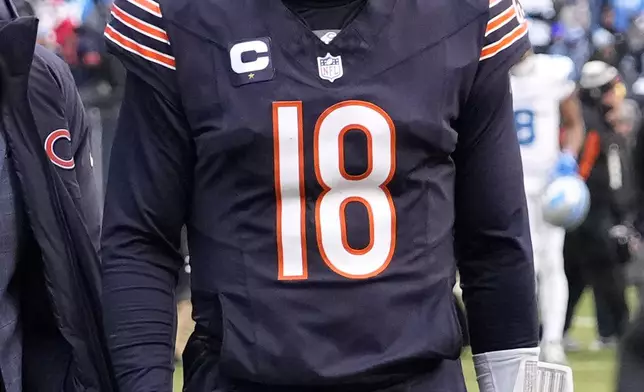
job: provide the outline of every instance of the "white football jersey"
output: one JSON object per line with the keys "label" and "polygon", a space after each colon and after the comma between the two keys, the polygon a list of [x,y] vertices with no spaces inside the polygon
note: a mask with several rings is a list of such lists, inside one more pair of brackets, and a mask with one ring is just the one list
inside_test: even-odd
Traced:
{"label": "white football jersey", "polygon": [[540,193],[550,176],[560,152],[560,102],[572,94],[575,88],[575,83],[571,79],[574,69],[574,64],[569,58],[561,56],[543,55],[539,54],[531,56],[511,70],[511,82],[513,97],[516,130],[520,145],[524,171],[526,191],[531,194]]}
{"label": "white football jersey", "polygon": [[554,15],[555,11],[553,0],[521,0],[521,4],[524,10],[528,15],[537,14],[544,16],[549,16]]}

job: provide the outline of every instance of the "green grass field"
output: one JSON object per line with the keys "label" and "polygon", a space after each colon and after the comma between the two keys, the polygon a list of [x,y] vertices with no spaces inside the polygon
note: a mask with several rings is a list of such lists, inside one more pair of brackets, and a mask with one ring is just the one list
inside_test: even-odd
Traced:
{"label": "green grass field", "polygon": [[[586,294],[579,306],[578,311],[571,335],[581,343],[584,350],[577,353],[570,353],[569,358],[573,371],[575,391],[580,392],[614,392],[616,353],[612,350],[608,350],[593,352],[587,349],[588,345],[595,340],[596,334],[593,300],[592,295]],[[469,392],[479,392],[470,355],[466,354],[463,357],[463,366]]]}
{"label": "green grass field", "polygon": [[[568,355],[574,372],[575,390],[579,392],[613,392],[615,365],[615,353],[609,350],[596,352],[586,350]],[[583,347],[587,347],[595,339],[596,333],[592,320],[594,320],[594,313],[591,295],[585,295],[580,305],[576,322],[573,327],[572,336],[579,340]],[[469,392],[478,392],[470,355],[466,352],[463,356],[463,366]],[[175,392],[181,391],[182,370],[179,366],[175,373]]]}

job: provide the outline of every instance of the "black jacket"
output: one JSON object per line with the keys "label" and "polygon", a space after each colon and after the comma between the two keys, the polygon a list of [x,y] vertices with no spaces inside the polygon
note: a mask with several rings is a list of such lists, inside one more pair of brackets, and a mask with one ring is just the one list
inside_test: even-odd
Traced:
{"label": "black jacket", "polygon": [[[615,132],[612,127],[605,119],[600,109],[596,106],[584,103],[583,108],[584,121],[588,130],[580,158],[580,173],[586,180],[591,196],[591,205],[589,215],[584,225],[597,229],[597,224],[593,218],[600,215],[611,218],[607,222],[617,224],[630,219],[633,211],[635,195],[634,179],[632,171],[632,145],[626,137]],[[612,155],[614,162],[610,164]],[[607,229],[602,226],[601,230]]]}
{"label": "black jacket", "polygon": [[23,337],[23,392],[115,391],[111,369],[104,341],[100,311],[100,268],[96,248],[99,232],[98,196],[92,174],[89,130],[72,77],[66,65],[53,54],[36,45],[37,20],[33,18],[21,18],[0,23],[0,74],[2,119],[0,127],[6,138],[11,159],[17,175],[17,192],[21,199],[25,214],[27,231],[19,257],[14,289],[19,291]]}

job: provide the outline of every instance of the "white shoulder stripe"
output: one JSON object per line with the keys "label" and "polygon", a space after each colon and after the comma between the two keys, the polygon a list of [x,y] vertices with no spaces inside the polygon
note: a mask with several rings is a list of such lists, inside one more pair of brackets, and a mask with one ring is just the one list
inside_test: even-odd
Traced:
{"label": "white shoulder stripe", "polygon": [[496,6],[502,2],[504,0],[490,0],[489,3],[489,8],[492,8]]}
{"label": "white shoulder stripe", "polygon": [[162,18],[162,15],[159,3],[152,0],[127,0],[128,2],[141,9],[159,18]]}
{"label": "white shoulder stripe", "polygon": [[510,5],[507,9],[500,13],[496,16],[488,21],[485,34],[486,37],[495,31],[496,31],[506,25],[512,21],[516,19],[516,10],[514,6]]}
{"label": "white shoulder stripe", "polygon": [[141,44],[126,36],[116,30],[112,26],[108,25],[105,30],[104,34],[107,39],[124,50],[141,57],[149,61],[160,65],[171,70],[175,70],[176,68],[175,58],[169,55],[158,51]]}
{"label": "white shoulder stripe", "polygon": [[111,14],[114,18],[130,28],[144,35],[163,43],[170,44],[165,30],[153,25],[133,16],[114,4],[112,8]]}
{"label": "white shoulder stripe", "polygon": [[511,31],[498,40],[484,47],[481,52],[480,61],[485,60],[495,56],[506,49],[510,47],[515,43],[519,41],[527,35],[528,29],[528,25],[526,21],[517,26]]}

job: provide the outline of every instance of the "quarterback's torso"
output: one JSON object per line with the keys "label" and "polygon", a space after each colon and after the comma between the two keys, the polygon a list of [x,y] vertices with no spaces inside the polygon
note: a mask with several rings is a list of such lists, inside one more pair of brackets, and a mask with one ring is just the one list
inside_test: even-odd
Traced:
{"label": "quarterback's torso", "polygon": [[[456,147],[458,135],[451,127],[467,98],[482,56],[490,56],[510,39],[480,50],[491,7],[502,2],[483,0],[372,0],[328,46],[278,1],[251,0],[162,2],[161,10],[174,56],[158,56],[151,52],[140,52],[173,69],[177,93],[191,130],[196,154],[189,226],[193,295],[196,323],[222,333],[220,372],[235,378],[270,384],[285,382],[300,385],[356,381],[349,378],[374,371],[385,373],[400,372],[387,366],[407,364],[403,372],[430,364],[432,359],[457,358],[460,351],[460,334],[452,299],[455,270],[453,250],[454,192],[454,166],[451,156]],[[514,19],[513,5],[509,6],[504,25]],[[107,30],[108,39],[118,40],[117,33]],[[167,37],[150,30],[162,43]],[[521,25],[508,38],[519,37]]]}
{"label": "quarterback's torso", "polygon": [[[248,372],[264,376],[291,370],[290,379],[339,378],[366,370],[381,357],[419,354],[440,357],[457,356],[459,337],[450,299],[455,267],[452,253],[453,167],[450,157],[458,136],[449,127],[450,118],[456,114],[461,73],[475,70],[479,55],[476,44],[466,42],[477,33],[461,29],[477,11],[465,8],[459,16],[448,2],[437,2],[423,12],[444,13],[445,20],[463,18],[462,23],[428,24],[414,23],[413,5],[399,1],[381,2],[365,11],[327,46],[283,7],[263,6],[258,1],[219,2],[221,9],[198,12],[221,15],[195,32],[173,31],[178,78],[195,138],[197,153],[191,239],[194,291],[217,290],[225,318],[222,366],[228,373]],[[366,324],[380,324],[377,335],[364,336]],[[263,52],[241,65],[238,57]],[[410,42],[402,38],[411,36],[432,37]],[[287,366],[290,357],[304,360]],[[443,330],[442,334],[424,333],[429,329]],[[453,41],[440,39],[457,32]],[[435,59],[452,59],[452,65]],[[392,38],[392,23],[398,31]]]}

